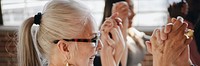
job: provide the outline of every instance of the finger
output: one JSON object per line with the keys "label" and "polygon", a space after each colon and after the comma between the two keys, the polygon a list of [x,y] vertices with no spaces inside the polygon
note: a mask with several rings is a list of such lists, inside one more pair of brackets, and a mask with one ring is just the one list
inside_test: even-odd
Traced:
{"label": "finger", "polygon": [[189,37],[189,39],[185,40],[184,44],[185,42],[185,46],[186,45],[190,44],[192,42],[193,38],[194,37]]}
{"label": "finger", "polygon": [[126,2],[119,2],[117,3],[116,4],[116,9],[120,9],[124,7],[128,6]]}
{"label": "finger", "polygon": [[117,36],[119,36],[118,32],[116,28],[112,28],[110,32],[112,35],[114,41],[117,42],[119,41],[119,37]]}
{"label": "finger", "polygon": [[120,23],[118,22],[123,22],[121,21],[123,20],[118,17],[115,18],[116,22]]}
{"label": "finger", "polygon": [[160,33],[160,29],[156,31],[156,37],[159,44],[162,44],[163,41],[161,40]]}
{"label": "finger", "polygon": [[[107,34],[104,36],[108,39],[106,40],[109,46],[111,46],[115,44],[115,41],[113,39],[111,39],[116,36],[112,36],[112,38],[111,37],[111,36]],[[110,33],[110,31],[108,32]],[[114,34],[111,34],[112,35]]]}
{"label": "finger", "polygon": [[165,28],[163,27],[160,32],[161,41],[162,40],[166,40],[167,38],[167,33],[164,32]]}
{"label": "finger", "polygon": [[122,22],[119,22],[119,26],[122,30],[123,26]]}
{"label": "finger", "polygon": [[151,54],[152,54],[152,49],[151,42],[149,41],[147,41],[145,42],[147,47],[147,51]]}
{"label": "finger", "polygon": [[175,23],[175,22],[177,19],[176,18],[172,18],[171,21],[171,23]]}
{"label": "finger", "polygon": [[101,27],[101,31],[103,31],[107,33],[111,30],[110,29],[114,26],[113,24],[113,20],[109,18],[107,18]]}
{"label": "finger", "polygon": [[181,21],[183,24],[184,20],[181,16],[180,16],[178,16],[177,19]]}
{"label": "finger", "polygon": [[120,37],[119,40],[124,40],[124,38],[121,30],[120,27],[115,28],[117,29],[118,35]]}
{"label": "finger", "polygon": [[[101,31],[101,38],[100,39],[104,47],[105,46],[109,46],[113,44],[112,39],[110,42],[110,38],[107,37],[109,37],[108,33],[106,33],[103,31]],[[109,42],[111,43],[108,43]]]}
{"label": "finger", "polygon": [[107,41],[108,45],[113,47],[115,45],[115,41],[109,36],[107,36]]}
{"label": "finger", "polygon": [[116,3],[113,3],[112,10],[111,9],[112,13],[111,14],[115,13],[116,11],[117,6]]}
{"label": "finger", "polygon": [[158,29],[157,28],[155,29],[154,30],[151,37],[152,39],[156,39],[156,33]]}
{"label": "finger", "polygon": [[121,19],[117,17],[118,18],[115,18],[116,21],[118,26],[121,28],[123,28],[122,21]]}
{"label": "finger", "polygon": [[128,14],[128,8],[124,8],[124,9],[120,11],[122,12],[118,12],[121,14],[120,17],[128,16],[129,12]]}
{"label": "finger", "polygon": [[[114,24],[114,27],[113,28],[116,28],[118,26],[118,22],[116,21],[116,18],[118,18],[117,16],[115,19],[113,19],[113,24]],[[111,29],[112,29],[112,28]]]}
{"label": "finger", "polygon": [[180,22],[184,19],[179,17],[175,22],[173,27],[172,30],[175,31],[184,23]]}
{"label": "finger", "polygon": [[158,45],[158,46],[156,51],[160,53],[158,54],[163,54],[164,52],[164,48],[165,44],[162,44]]}
{"label": "finger", "polygon": [[112,13],[117,12],[122,9],[119,9],[124,5],[120,4],[119,3],[118,1],[117,3],[113,4],[112,11]]}
{"label": "finger", "polygon": [[184,22],[181,26],[182,27],[178,28],[179,33],[177,34],[179,35],[183,35],[184,34],[186,29],[188,25],[188,24]]}
{"label": "finger", "polygon": [[181,49],[180,48],[180,47],[185,46],[186,46],[185,43],[186,39],[187,41],[187,36],[183,35],[179,35],[178,33],[177,37],[173,37],[176,39],[174,39],[176,42],[176,44],[171,45],[175,48]]}
{"label": "finger", "polygon": [[165,27],[164,33],[170,33],[172,30],[173,23],[168,23]]}
{"label": "finger", "polygon": [[119,14],[120,13],[117,12],[113,13],[110,17],[111,19],[115,19]]}
{"label": "finger", "polygon": [[100,39],[103,45],[104,44],[105,46],[106,42],[106,39],[107,41],[106,35],[104,31],[101,31],[101,35]]}
{"label": "finger", "polygon": [[128,12],[129,9],[128,6],[124,6],[126,7],[121,8],[120,12],[121,10],[121,14],[123,12]]}

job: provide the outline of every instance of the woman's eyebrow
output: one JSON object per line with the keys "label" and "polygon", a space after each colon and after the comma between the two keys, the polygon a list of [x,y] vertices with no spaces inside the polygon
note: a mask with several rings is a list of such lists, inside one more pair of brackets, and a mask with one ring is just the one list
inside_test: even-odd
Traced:
{"label": "woman's eyebrow", "polygon": [[88,36],[90,36],[94,37],[98,34],[97,33],[93,33]]}
{"label": "woman's eyebrow", "polygon": [[94,32],[96,33],[91,33],[89,36],[92,38],[96,37],[98,33],[99,32]]}

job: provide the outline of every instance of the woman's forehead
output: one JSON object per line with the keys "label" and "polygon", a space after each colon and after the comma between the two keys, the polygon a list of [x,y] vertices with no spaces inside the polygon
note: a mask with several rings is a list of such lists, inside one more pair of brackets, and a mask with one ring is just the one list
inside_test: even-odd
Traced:
{"label": "woman's forehead", "polygon": [[92,32],[94,33],[86,31],[87,32],[85,32],[76,38],[83,38],[90,39],[96,36],[98,34],[96,32]]}
{"label": "woman's forehead", "polygon": [[83,37],[91,37],[95,36],[98,31],[97,27],[98,28],[96,25],[96,22],[93,20],[92,20],[89,18],[88,22],[84,25],[84,29],[82,33],[83,33]]}
{"label": "woman's forehead", "polygon": [[99,32],[98,31],[97,27],[95,23],[96,22],[88,22],[88,24],[89,25],[85,26],[85,30],[83,31],[90,33],[91,34]]}
{"label": "woman's forehead", "polygon": [[88,24],[90,25],[88,25],[90,29],[94,30],[93,31],[93,33],[96,33],[98,30],[97,24],[93,16],[92,15],[91,13],[88,18]]}

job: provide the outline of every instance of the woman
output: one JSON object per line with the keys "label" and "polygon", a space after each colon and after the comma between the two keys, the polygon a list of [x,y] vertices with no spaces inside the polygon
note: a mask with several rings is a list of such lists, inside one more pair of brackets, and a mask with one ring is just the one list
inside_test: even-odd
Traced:
{"label": "woman", "polygon": [[[76,1],[72,0],[53,0],[46,4],[44,11],[41,13],[39,13],[33,17],[28,18],[22,25],[19,31],[19,41],[17,45],[18,57],[18,65],[21,66],[55,66],[93,66],[93,61],[95,57],[96,52],[100,50],[102,64],[104,66],[115,66],[119,64],[119,61],[122,55],[121,52],[125,51],[124,50],[124,41],[121,32],[117,23],[121,22],[119,18],[117,13],[108,18],[102,26],[100,30],[101,34],[101,38],[99,32],[95,29],[95,23],[92,16],[91,15],[90,11],[82,4]],[[33,23],[34,24],[39,25],[38,28],[39,27],[35,34],[31,32]],[[108,32],[112,34],[112,39],[108,36]],[[100,37],[101,39],[97,39]]]}
{"label": "woman", "polygon": [[[189,29],[193,29],[194,30],[195,23],[198,21],[194,20],[193,21],[193,22],[186,20],[187,19],[189,18],[187,17],[186,17],[188,12],[188,8],[189,8],[188,4],[185,0],[181,0],[181,2],[175,3],[174,3],[171,5],[170,6],[168,9],[169,13],[169,19],[171,19],[171,18],[180,16],[184,18],[185,19],[184,21],[188,23],[188,27]],[[197,65],[200,65],[199,61],[200,63],[200,54],[198,52],[198,44],[197,44],[195,39],[197,38],[194,38],[192,42],[191,42],[189,46],[190,48],[190,54],[191,54],[190,58],[193,63]]]}

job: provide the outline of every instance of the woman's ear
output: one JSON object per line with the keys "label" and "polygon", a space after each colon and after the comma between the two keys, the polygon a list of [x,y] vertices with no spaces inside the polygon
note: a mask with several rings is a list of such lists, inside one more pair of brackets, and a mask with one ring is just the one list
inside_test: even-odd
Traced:
{"label": "woman's ear", "polygon": [[69,52],[68,48],[69,46],[69,44],[66,44],[66,42],[62,40],[60,40],[57,44],[58,49],[62,52]]}
{"label": "woman's ear", "polygon": [[68,59],[69,55],[69,44],[66,44],[68,43],[63,40],[61,40],[56,44],[58,49],[65,58]]}

